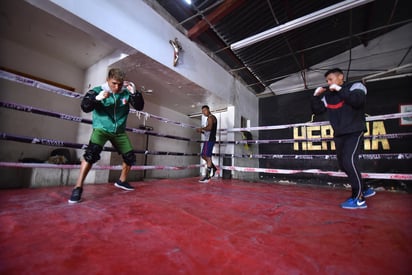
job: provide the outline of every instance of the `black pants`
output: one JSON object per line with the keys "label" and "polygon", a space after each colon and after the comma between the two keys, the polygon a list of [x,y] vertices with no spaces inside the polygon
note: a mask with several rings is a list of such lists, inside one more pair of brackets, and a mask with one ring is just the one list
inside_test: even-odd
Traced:
{"label": "black pants", "polygon": [[359,169],[359,154],[362,147],[363,149],[363,140],[364,132],[357,132],[335,137],[334,138],[338,162],[340,169],[347,174],[350,183],[352,188],[352,198],[360,198],[362,195],[362,191],[366,190],[366,186],[363,181]]}

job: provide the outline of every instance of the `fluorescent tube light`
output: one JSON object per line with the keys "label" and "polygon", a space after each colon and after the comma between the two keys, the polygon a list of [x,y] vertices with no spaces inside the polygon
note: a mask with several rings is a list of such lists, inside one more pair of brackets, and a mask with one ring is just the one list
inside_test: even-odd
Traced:
{"label": "fluorescent tube light", "polygon": [[296,19],[262,32],[239,41],[230,45],[231,50],[237,50],[278,35],[314,22],[331,16],[345,11],[369,3],[375,0],[347,0],[336,4]]}

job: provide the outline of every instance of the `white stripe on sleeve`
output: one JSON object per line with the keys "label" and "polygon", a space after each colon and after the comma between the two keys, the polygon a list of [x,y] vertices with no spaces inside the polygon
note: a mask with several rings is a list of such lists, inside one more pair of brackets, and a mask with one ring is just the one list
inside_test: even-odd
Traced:
{"label": "white stripe on sleeve", "polygon": [[367,94],[367,90],[365,86],[362,83],[358,82],[356,83],[355,83],[350,87],[350,91],[352,91],[357,89],[361,90],[366,94]]}

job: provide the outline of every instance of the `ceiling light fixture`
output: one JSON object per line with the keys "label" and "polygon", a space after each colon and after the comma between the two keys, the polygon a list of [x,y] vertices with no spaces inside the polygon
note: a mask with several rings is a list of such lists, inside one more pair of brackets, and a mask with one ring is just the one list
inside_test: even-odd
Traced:
{"label": "ceiling light fixture", "polygon": [[314,22],[331,16],[345,11],[369,3],[375,0],[347,0],[336,4],[301,17],[270,29],[239,41],[230,45],[231,50],[237,50],[278,35]]}
{"label": "ceiling light fixture", "polygon": [[190,0],[183,0],[189,5],[193,4],[192,3],[192,1]]}

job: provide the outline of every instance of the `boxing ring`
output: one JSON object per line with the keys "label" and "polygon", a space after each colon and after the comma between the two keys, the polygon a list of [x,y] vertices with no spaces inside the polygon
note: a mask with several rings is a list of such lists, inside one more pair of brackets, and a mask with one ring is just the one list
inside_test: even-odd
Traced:
{"label": "boxing ring", "polygon": [[[274,184],[258,181],[251,182],[217,177],[207,185],[198,183],[198,178],[150,179],[133,183],[136,190],[131,192],[119,190],[109,184],[86,184],[83,202],[75,205],[66,203],[73,186],[59,186],[43,188],[27,188],[0,190],[0,274],[218,274],[408,274],[412,268],[412,233],[412,195],[398,192],[380,192],[368,201],[368,209],[356,211],[341,210],[339,203],[348,197],[348,192],[314,186]],[[290,144],[297,141],[320,141],[325,139],[226,140],[218,140],[214,156],[219,158],[263,160],[270,159],[290,162],[304,160],[335,160],[335,154],[223,154],[220,150],[224,145],[243,146],[247,144]],[[339,178],[344,176],[341,172],[315,169],[283,169],[225,165],[220,165],[220,171],[238,171],[246,173],[268,173],[276,175],[326,175]],[[38,136],[28,136],[4,132],[0,134],[2,142],[13,142],[63,148],[84,149],[87,144]],[[90,120],[84,118],[12,102],[0,101],[0,107],[15,112],[23,112],[38,116],[90,125]],[[81,99],[81,95],[0,70],[0,78],[39,88],[52,93]],[[8,168],[65,169],[79,169],[79,164],[64,164],[1,162],[0,167]],[[324,122],[242,128],[220,129],[217,137],[244,131],[264,131],[290,128],[299,125],[324,125]],[[199,144],[201,140],[133,128],[126,128],[130,135],[150,135],[166,140],[178,140]],[[168,170],[199,169],[204,166],[198,163],[183,166],[169,165],[135,165],[131,170]],[[412,158],[411,153],[393,153],[389,154],[361,154],[361,158],[366,160],[383,159],[395,162]],[[404,173],[363,173],[365,178],[405,181],[412,181],[412,175]],[[194,129],[198,127],[143,112],[130,111],[142,119],[152,119],[178,127]],[[197,157],[200,153],[139,150],[135,150],[135,154],[156,156]],[[411,112],[368,117],[369,121],[412,116]],[[372,136],[368,138],[409,139],[411,133]],[[120,170],[122,166],[102,165],[93,165],[94,170]],[[113,147],[104,147],[105,152],[115,152]]]}
{"label": "boxing ring", "polygon": [[[291,154],[287,155],[271,154],[220,154],[220,145],[281,144],[288,144],[298,142],[314,142],[329,141],[333,138],[301,138],[297,139],[246,140],[218,140],[216,144],[219,152],[212,155],[219,158],[219,165],[223,158],[274,159],[296,160],[303,159],[307,160],[316,159],[334,159],[335,155],[307,155]],[[283,169],[218,165],[221,170],[256,173],[282,174],[286,175],[297,174],[309,174],[326,175],[334,177],[347,177],[343,172],[331,171],[323,171],[319,169]],[[82,95],[78,93],[69,91],[61,88],[2,70],[0,70],[0,78],[26,85],[66,97],[81,99]],[[77,123],[92,124],[91,120],[80,117],[11,102],[0,101],[0,107],[22,112],[26,112],[38,115],[52,117]],[[83,149],[88,145],[65,141],[49,139],[43,137],[21,136],[10,133],[0,133],[0,139],[11,141],[66,148]],[[299,123],[280,125],[262,126],[243,128],[219,129],[219,137],[226,133],[233,133],[247,131],[257,131],[278,130],[304,126],[305,127],[329,125],[327,121],[318,122]],[[0,162],[0,167],[43,168],[77,169],[80,165],[49,164],[6,162]],[[194,129],[198,127],[141,111],[132,110],[129,113],[137,115],[139,119],[154,119],[178,127]],[[126,131],[136,134],[154,136],[164,138],[199,143],[203,142],[200,140],[160,133],[153,131],[127,127]],[[364,179],[412,180],[412,174],[398,173],[361,173]],[[203,167],[200,163],[186,166],[148,165],[134,165],[131,170],[172,170],[193,169]],[[396,154],[361,154],[360,159],[412,159],[412,153],[398,153]],[[406,112],[365,117],[367,121],[387,120],[412,117],[412,112]],[[152,155],[192,156],[200,156],[200,153],[189,153],[141,150],[135,150],[135,154]],[[400,133],[366,136],[365,139],[402,139],[411,138],[412,132],[407,133]],[[99,170],[121,170],[121,166],[94,165],[92,169]],[[116,151],[112,147],[104,147],[103,151]]]}

